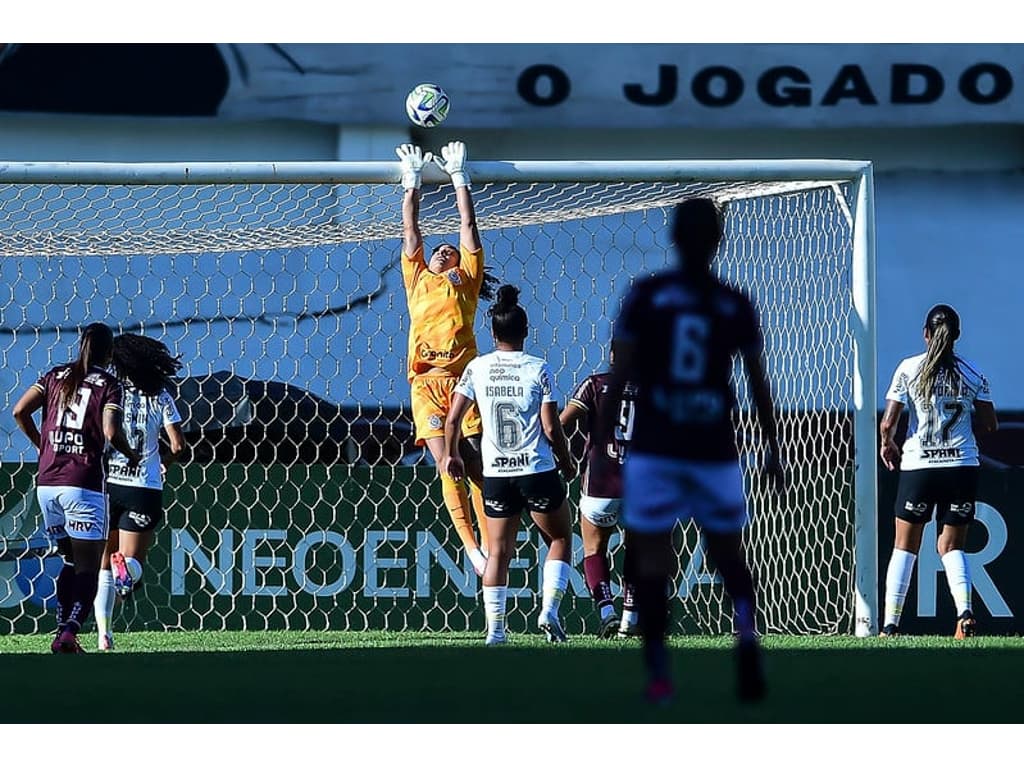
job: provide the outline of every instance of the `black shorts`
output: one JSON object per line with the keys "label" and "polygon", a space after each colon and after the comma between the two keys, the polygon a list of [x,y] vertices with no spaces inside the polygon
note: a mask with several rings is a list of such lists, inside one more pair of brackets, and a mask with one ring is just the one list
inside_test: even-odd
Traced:
{"label": "black shorts", "polygon": [[506,518],[518,515],[525,511],[543,513],[547,513],[557,510],[566,499],[566,489],[559,476],[557,470],[550,470],[542,473],[508,477],[484,477],[483,493],[486,516],[497,518]]}
{"label": "black shorts", "polygon": [[109,499],[110,529],[140,533],[154,530],[163,519],[162,498],[162,491],[157,489],[134,487],[108,483],[107,490]]}
{"label": "black shorts", "polygon": [[939,525],[966,525],[974,520],[978,480],[978,467],[967,466],[901,471],[900,476],[895,511],[896,517],[911,523],[928,523],[937,508],[936,519]]}

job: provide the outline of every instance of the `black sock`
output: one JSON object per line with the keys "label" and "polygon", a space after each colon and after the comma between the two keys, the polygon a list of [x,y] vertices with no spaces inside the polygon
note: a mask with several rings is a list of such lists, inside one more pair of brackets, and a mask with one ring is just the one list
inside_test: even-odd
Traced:
{"label": "black sock", "polygon": [[752,640],[756,638],[755,625],[755,595],[752,574],[744,561],[737,560],[720,564],[718,568],[726,589],[733,602],[736,628],[740,640]]}
{"label": "black sock", "polygon": [[72,604],[75,579],[75,574],[73,565],[65,563],[56,580],[57,616],[57,632],[61,631],[70,613]]}
{"label": "black sock", "polygon": [[635,581],[635,602],[639,617],[639,624],[644,644],[643,649],[645,663],[651,678],[667,678],[669,673],[668,653],[665,644],[665,636],[669,619],[667,591],[667,578],[646,578]]}
{"label": "black sock", "polygon": [[98,587],[98,573],[93,571],[75,573],[72,605],[67,616],[67,627],[76,633],[80,632],[93,606]]}

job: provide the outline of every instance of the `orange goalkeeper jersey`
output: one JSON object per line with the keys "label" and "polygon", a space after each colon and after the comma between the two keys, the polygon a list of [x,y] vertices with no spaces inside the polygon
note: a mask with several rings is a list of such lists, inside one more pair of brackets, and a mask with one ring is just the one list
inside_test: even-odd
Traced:
{"label": "orange goalkeeper jersey", "polygon": [[460,244],[460,265],[439,274],[431,273],[426,267],[422,246],[411,257],[403,251],[401,261],[403,278],[411,321],[408,346],[408,377],[410,381],[418,374],[437,368],[448,370],[455,376],[459,376],[467,365],[477,354],[474,324],[483,274],[483,250],[469,251]]}

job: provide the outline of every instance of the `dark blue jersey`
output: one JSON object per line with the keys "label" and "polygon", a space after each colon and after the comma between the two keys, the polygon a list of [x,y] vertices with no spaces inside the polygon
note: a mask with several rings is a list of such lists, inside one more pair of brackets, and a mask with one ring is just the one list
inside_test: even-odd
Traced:
{"label": "dark blue jersey", "polygon": [[737,457],[731,414],[735,399],[730,381],[735,353],[744,348],[760,351],[761,335],[755,308],[746,295],[714,278],[695,279],[673,269],[638,281],[625,298],[615,329],[615,337],[632,345],[632,366],[623,373],[637,387],[635,420],[630,451],[705,461],[733,460]]}

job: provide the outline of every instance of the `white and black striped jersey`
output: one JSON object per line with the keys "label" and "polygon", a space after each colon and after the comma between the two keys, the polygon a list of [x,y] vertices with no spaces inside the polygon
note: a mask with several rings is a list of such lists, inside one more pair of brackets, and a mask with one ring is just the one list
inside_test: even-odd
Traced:
{"label": "white and black striped jersey", "polygon": [[938,373],[933,390],[926,399],[917,393],[917,384],[926,355],[922,353],[905,359],[898,365],[885,398],[909,406],[909,424],[907,437],[902,450],[901,470],[979,465],[978,448],[972,427],[972,416],[975,401],[992,401],[988,380],[974,364],[959,356],[955,356],[957,376],[950,376],[943,369]]}
{"label": "white and black striped jersey", "polygon": [[126,486],[157,489],[162,489],[163,482],[160,470],[159,437],[161,428],[169,424],[180,423],[182,419],[170,394],[165,389],[155,396],[148,396],[129,384],[125,383],[122,407],[124,431],[131,445],[142,458],[136,468],[129,468],[127,457],[116,450],[112,451],[108,467],[108,483]]}
{"label": "white and black striped jersey", "polygon": [[543,431],[540,415],[542,403],[558,402],[549,366],[544,359],[518,351],[502,351],[498,350],[473,359],[463,373],[454,391],[477,402],[483,428],[481,447],[484,477],[507,477],[534,474],[552,470],[556,467],[551,446]]}

